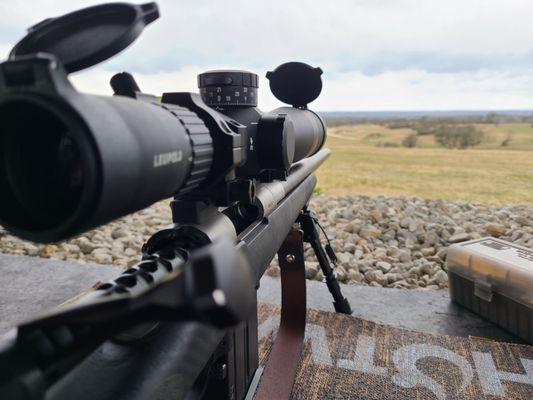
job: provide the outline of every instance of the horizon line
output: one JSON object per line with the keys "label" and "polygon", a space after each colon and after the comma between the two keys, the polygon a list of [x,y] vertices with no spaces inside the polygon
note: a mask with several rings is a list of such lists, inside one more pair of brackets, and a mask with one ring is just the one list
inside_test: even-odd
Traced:
{"label": "horizon line", "polygon": [[510,112],[533,113],[533,108],[520,108],[500,109],[481,108],[477,109],[409,109],[401,110],[403,109],[367,110],[316,110],[317,112],[324,113],[492,113],[490,112],[499,113]]}

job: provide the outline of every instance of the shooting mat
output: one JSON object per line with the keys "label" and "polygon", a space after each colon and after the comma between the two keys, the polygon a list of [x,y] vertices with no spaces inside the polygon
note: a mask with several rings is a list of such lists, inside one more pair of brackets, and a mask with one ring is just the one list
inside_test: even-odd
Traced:
{"label": "shooting mat", "polygon": [[[349,316],[309,309],[307,318],[306,339],[294,388],[292,394],[292,399],[442,399],[533,399],[533,346],[503,343],[473,337],[469,338],[426,334],[374,323]],[[278,327],[280,307],[268,304],[259,304],[259,317],[260,363],[265,363]]]}

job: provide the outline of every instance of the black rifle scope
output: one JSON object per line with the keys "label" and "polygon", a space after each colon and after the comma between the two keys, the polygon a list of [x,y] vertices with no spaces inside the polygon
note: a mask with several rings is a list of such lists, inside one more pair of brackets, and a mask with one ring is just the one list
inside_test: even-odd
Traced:
{"label": "black rifle scope", "polygon": [[300,63],[286,63],[267,75],[272,91],[281,100],[292,105],[266,113],[257,110],[257,75],[243,71],[212,71],[199,76],[200,95],[192,93],[165,93],[161,99],[142,93],[130,74],[120,72],[110,81],[116,95],[108,97],[78,93],[70,84],[67,75],[108,58],[128,46],[159,14],[155,2],[138,6],[124,3],[113,3],[88,8],[38,23],[13,49],[8,60],[0,65],[0,188],[0,223],[20,237],[38,242],[52,242],[64,239],[140,209],[165,198],[201,199],[222,206],[242,202],[253,203],[255,182],[284,179],[291,164],[317,152],[324,143],[326,130],[321,118],[305,106],[320,94],[322,70]]}

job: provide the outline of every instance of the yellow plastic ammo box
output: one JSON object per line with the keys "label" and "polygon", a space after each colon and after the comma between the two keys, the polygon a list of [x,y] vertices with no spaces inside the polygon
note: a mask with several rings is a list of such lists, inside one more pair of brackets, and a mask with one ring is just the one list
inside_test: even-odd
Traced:
{"label": "yellow plastic ammo box", "polygon": [[453,245],[449,247],[447,255],[447,264],[450,296],[452,300],[509,331],[529,343],[533,345],[533,250],[494,238],[483,238]]}

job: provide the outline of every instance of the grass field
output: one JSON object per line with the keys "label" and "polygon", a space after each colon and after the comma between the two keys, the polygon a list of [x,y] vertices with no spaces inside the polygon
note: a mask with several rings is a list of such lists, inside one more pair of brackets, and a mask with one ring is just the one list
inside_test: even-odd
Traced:
{"label": "grass field", "polygon": [[[318,172],[318,186],[323,193],[334,195],[362,194],[405,195],[433,199],[437,198],[472,201],[489,204],[533,204],[533,128],[527,124],[477,125],[486,133],[483,141],[479,146],[465,150],[450,150],[439,147],[431,136],[422,136],[417,148],[410,149],[399,147],[377,147],[385,142],[400,144],[404,137],[411,133],[410,129],[388,129],[383,126],[369,124],[330,128],[326,146],[332,150],[332,156]],[[502,147],[501,142],[511,136],[508,146]]]}

